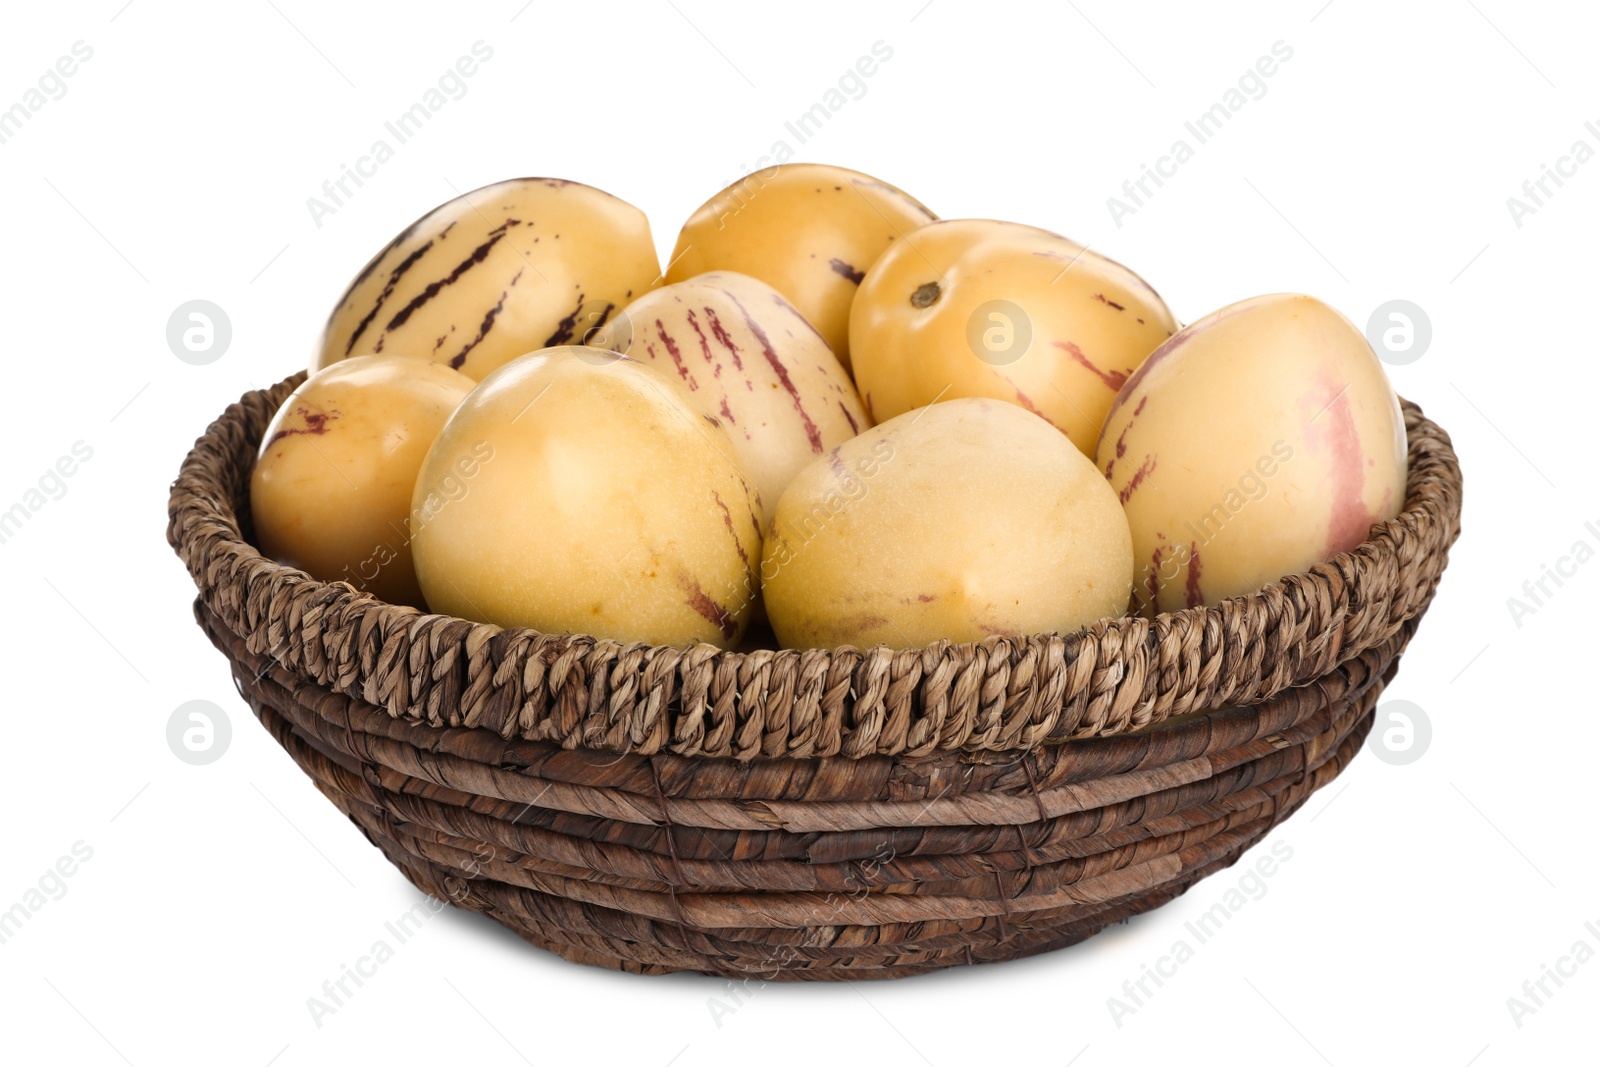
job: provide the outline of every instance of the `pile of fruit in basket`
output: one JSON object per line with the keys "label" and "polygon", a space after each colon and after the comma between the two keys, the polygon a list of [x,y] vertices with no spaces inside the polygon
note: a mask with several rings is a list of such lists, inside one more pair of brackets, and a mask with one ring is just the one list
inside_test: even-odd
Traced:
{"label": "pile of fruit in basket", "polygon": [[284,403],[264,436],[250,488],[256,541],[266,556],[394,603],[505,626],[661,645],[897,646],[1076,630],[1107,617],[1215,605],[1353,548],[1405,503],[1406,439],[1397,398],[1364,335],[1337,311],[1307,295],[1267,295],[1234,303],[1181,328],[1162,299],[1137,273],[1068,239],[1032,226],[983,219],[941,220],[895,186],[840,167],[791,163],[747,176],[709,200],[685,223],[664,273],[643,212],[588,185],[543,178],[507,180],[447,202],[413,223],[372,259],[336,303],[309,377]]}

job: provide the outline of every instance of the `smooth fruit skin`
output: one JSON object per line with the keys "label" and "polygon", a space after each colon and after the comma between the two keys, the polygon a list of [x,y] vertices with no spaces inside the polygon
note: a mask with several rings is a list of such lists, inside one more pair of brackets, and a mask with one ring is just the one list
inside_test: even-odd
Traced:
{"label": "smooth fruit skin", "polygon": [[661,280],[658,260],[647,218],[638,208],[595,188],[559,179],[521,178],[490,185],[447,202],[413,223],[373,258],[352,282],[332,312],[312,365],[312,371],[352,356],[370,353],[396,354],[445,364],[477,380],[509,360],[536,349],[582,342],[586,334]]}
{"label": "smooth fruit skin", "polygon": [[963,643],[997,635],[1069,632],[1127,609],[1134,563],[1127,522],[1114,493],[1086,457],[1042,421],[1007,403],[971,398],[942,403],[896,417],[844,443],[806,467],[783,494],[766,540],[761,570],[767,614],[784,647],[829,648],[840,646],[918,648],[942,639]]}
{"label": "smooth fruit skin", "polygon": [[251,480],[251,508],[258,546],[264,555],[327,581],[344,581],[391,603],[426,608],[415,574],[406,525],[414,483],[430,444],[476,383],[447,367],[394,357],[368,356],[342,362],[309,378],[286,399],[266,430]]}
{"label": "smooth fruit skin", "polygon": [[719,419],[727,431],[736,457],[763,502],[765,519],[792,477],[815,456],[850,438],[871,424],[851,380],[825,342],[795,307],[765,282],[732,272],[712,272],[652,291],[630,304],[593,342],[625,353],[655,368],[681,389],[698,410]]}
{"label": "smooth fruit skin", "polygon": [[1406,472],[1406,435],[1398,401],[1379,362],[1361,332],[1339,312],[1308,295],[1262,296],[1225,307],[1188,326],[1155,352],[1123,388],[1105,422],[1096,461],[1123,502],[1133,534],[1139,604],[1145,614],[1220,603],[1360,545],[1373,523],[1394,517],[1404,504]]}
{"label": "smooth fruit skin", "polygon": [[1118,390],[1149,353],[1177,331],[1175,320],[1158,294],[1134,272],[1059,235],[1034,227],[992,220],[947,220],[927,225],[885,253],[866,274],[852,310],[850,331],[855,382],[874,418],[881,421],[941,399],[986,397],[1013,403],[1041,417],[1067,435],[1084,454],[1092,456],[1101,422]]}
{"label": "smooth fruit skin", "polygon": [[412,528],[418,578],[433,610],[493,624],[675,646],[704,642],[724,648],[735,647],[753,609],[761,547],[755,497],[742,476],[722,427],[687,404],[676,389],[643,363],[595,348],[562,347],[525,355],[489,375],[457,411],[432,447],[414,490]]}
{"label": "smooth fruit skin", "polygon": [[691,216],[680,232],[665,279],[671,284],[714,270],[733,271],[755,277],[777,289],[812,323],[848,371],[851,367],[849,313],[863,274],[897,239],[936,218],[926,207],[900,189],[860,172],[824,164],[788,163],[749,174],[712,197]]}

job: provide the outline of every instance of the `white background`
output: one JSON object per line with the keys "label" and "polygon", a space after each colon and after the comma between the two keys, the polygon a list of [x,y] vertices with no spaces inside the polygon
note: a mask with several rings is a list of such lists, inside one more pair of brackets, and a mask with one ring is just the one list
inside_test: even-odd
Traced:
{"label": "white background", "polygon": [[[1597,561],[1582,565],[1531,614],[1515,619],[1506,602],[1582,540],[1600,548],[1592,454],[1600,160],[1584,166],[1519,226],[1506,201],[1581,138],[1600,149],[1593,7],[1496,1],[1205,4],[811,3],[777,11],[713,2],[322,5],[104,0],[7,8],[0,43],[0,107],[10,106],[80,39],[94,54],[0,151],[5,418],[0,511],[19,501],[77,440],[94,455],[0,552],[5,595],[5,822],[0,911],[19,901],[80,840],[93,854],[0,950],[0,1055],[11,1062],[269,1064],[364,1062],[716,1064],[811,1063],[823,1056],[892,1064],[1206,1062],[1495,1064],[1593,1062],[1600,959],[1584,965],[1518,1026],[1506,1001],[1583,939],[1600,951],[1600,867],[1593,850]],[[1274,835],[1293,855],[1213,941],[1119,1026],[1107,1005],[1243,875],[1245,863],[1205,881],[1177,902],[1075,948],[1021,962],[887,983],[760,987],[718,1020],[708,1005],[727,985],[700,977],[641,978],[568,965],[463,912],[438,915],[320,1028],[306,1004],[420,898],[255,724],[189,613],[194,588],[164,541],[167,487],[190,443],[231,399],[302,367],[335,295],[381,243],[436,202],[509,175],[555,175],[598,185],[646,209],[665,253],[683,217],[784,138],[802,158],[848,165],[902,185],[944,217],[1001,217],[1063,231],[1140,270],[1186,322],[1240,297],[1290,289],[1319,295],[1360,323],[1384,300],[1410,299],[1432,319],[1432,346],[1391,380],[1452,433],[1466,472],[1465,530],[1433,608],[1386,697],[1416,702],[1433,723],[1431,747],[1405,767],[1364,755]],[[494,58],[352,198],[316,226],[305,204],[480,39]],[[1280,40],[1294,56],[1147,204],[1116,226],[1105,203]],[[170,713],[193,698],[227,708],[232,746],[208,767],[180,763],[164,740]],[[226,309],[232,346],[209,366],[181,363],[164,340],[172,309],[199,297]],[[783,125],[811,107],[879,40],[894,54],[811,142],[800,146]]]}

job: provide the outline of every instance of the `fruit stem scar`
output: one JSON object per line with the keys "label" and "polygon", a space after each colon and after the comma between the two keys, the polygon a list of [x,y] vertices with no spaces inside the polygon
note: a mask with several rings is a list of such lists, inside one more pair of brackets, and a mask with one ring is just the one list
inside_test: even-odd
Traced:
{"label": "fruit stem scar", "polygon": [[912,306],[920,309],[929,307],[938,301],[942,294],[941,289],[938,282],[928,282],[921,285],[911,294],[910,301]]}

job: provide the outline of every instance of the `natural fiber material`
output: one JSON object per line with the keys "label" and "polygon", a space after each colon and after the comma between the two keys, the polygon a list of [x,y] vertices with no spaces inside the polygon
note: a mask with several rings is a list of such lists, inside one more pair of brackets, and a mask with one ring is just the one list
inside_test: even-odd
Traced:
{"label": "natural fiber material", "polygon": [[511,630],[395,607],[265,560],[249,543],[248,477],[263,429],[301,375],[233,404],[188,455],[171,495],[169,538],[198,584],[197,620],[230,661],[244,698],[315,784],[421,889],[504,922],[531,941],[578,961],[649,973],[689,969],[743,978],[882,978],[1048,951],[1165,902],[1253,845],[1342,769],[1366,737],[1376,700],[1431,598],[1460,525],[1460,473],[1446,434],[1406,403],[1410,458],[1407,507],[1353,552],[1214,608],[1103,622],[1083,632],[907,650],[753,651],[666,648]]}

